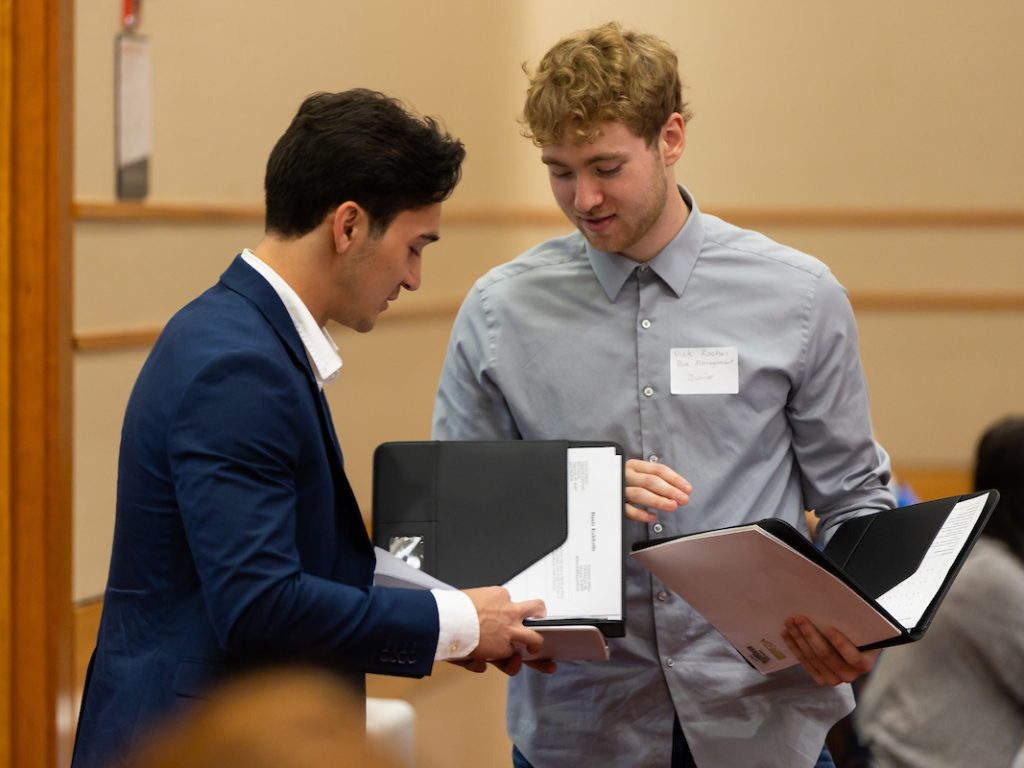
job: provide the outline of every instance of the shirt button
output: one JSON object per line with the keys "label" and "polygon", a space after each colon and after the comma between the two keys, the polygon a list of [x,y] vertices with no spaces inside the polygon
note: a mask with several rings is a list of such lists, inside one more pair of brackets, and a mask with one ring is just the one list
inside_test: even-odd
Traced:
{"label": "shirt button", "polygon": [[641,272],[645,272],[649,269],[647,264],[644,264],[639,267],[639,271]]}
{"label": "shirt button", "polygon": [[643,394],[648,397],[649,397],[653,396],[654,392],[653,388],[649,386],[648,386],[643,389]]}
{"label": "shirt button", "polygon": [[454,641],[450,643],[448,649],[449,653],[453,655],[459,650],[459,641]]}
{"label": "shirt button", "polygon": [[665,661],[666,666],[671,667],[673,667],[675,663],[673,658],[669,657]]}
{"label": "shirt button", "polygon": [[651,322],[650,320],[646,318],[642,320],[640,324],[642,328],[647,329],[651,328]]}
{"label": "shirt button", "polygon": [[658,601],[664,602],[668,600],[668,593],[662,589],[657,595]]}
{"label": "shirt button", "polygon": [[649,457],[649,461],[652,463],[658,463],[659,461],[659,456],[656,454],[651,454]]}
{"label": "shirt button", "polygon": [[653,532],[657,533],[661,533],[663,530],[663,525],[659,522],[657,522],[652,525]]}

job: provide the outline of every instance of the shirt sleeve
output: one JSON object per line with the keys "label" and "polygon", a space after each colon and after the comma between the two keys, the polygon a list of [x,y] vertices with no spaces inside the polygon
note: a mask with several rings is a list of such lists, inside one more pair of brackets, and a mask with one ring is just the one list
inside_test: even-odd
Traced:
{"label": "shirt sleeve", "polygon": [[433,427],[433,439],[517,439],[521,436],[496,380],[497,349],[495,340],[500,330],[493,312],[489,308],[482,290],[477,286],[472,289],[461,307],[454,324],[442,372],[434,410]]}
{"label": "shirt sleeve", "polygon": [[859,354],[857,329],[846,291],[826,269],[818,280],[811,300],[805,328],[804,355],[786,413],[793,431],[793,447],[801,470],[805,503],[809,509],[814,509],[822,523],[819,531],[830,537],[835,525],[862,512],[893,508],[895,501],[888,487],[891,473],[889,456],[873,437],[867,388]]}
{"label": "shirt sleeve", "polygon": [[431,591],[437,603],[440,629],[435,657],[435,661],[466,657],[479,645],[479,622],[476,610],[470,598],[463,591],[446,589],[432,589]]}

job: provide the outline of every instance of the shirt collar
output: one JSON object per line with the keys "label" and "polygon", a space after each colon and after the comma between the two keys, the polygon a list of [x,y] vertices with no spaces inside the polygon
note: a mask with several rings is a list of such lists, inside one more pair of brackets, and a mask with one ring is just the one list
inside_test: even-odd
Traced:
{"label": "shirt collar", "polygon": [[650,261],[643,265],[619,254],[599,251],[587,243],[586,248],[591,265],[608,298],[614,303],[626,281],[637,267],[648,267],[665,282],[677,297],[681,296],[699,255],[704,237],[704,224],[701,213],[692,195],[681,184],[677,189],[690,210],[687,220],[675,237]]}
{"label": "shirt collar", "polygon": [[335,379],[343,364],[337,346],[325,328],[319,326],[306,306],[295,292],[280,275],[248,249],[244,249],[241,255],[244,261],[265,278],[280,298],[288,313],[303,344],[313,372],[321,389],[324,384]]}

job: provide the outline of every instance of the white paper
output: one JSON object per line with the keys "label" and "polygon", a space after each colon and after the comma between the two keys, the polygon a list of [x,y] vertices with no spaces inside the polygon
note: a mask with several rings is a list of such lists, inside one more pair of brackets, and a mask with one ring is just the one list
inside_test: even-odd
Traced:
{"label": "white paper", "polygon": [[725,394],[735,394],[739,391],[738,356],[737,347],[708,347],[704,348],[671,348],[670,353],[670,390],[673,395]]}
{"label": "white paper", "polygon": [[413,567],[403,560],[383,549],[375,546],[376,564],[374,574],[374,586],[397,587],[419,589],[455,589],[452,586],[418,569]]}
{"label": "white paper", "polygon": [[568,448],[568,537],[563,545],[504,584],[515,602],[539,597],[545,600],[548,619],[577,618],[621,619],[622,579],[622,549],[621,458],[612,446]]}
{"label": "white paper", "polygon": [[905,580],[878,598],[877,602],[906,628],[914,628],[940,588],[960,552],[962,551],[984,508],[988,498],[986,493],[976,497],[958,502],[953,508],[929,548],[918,570]]}

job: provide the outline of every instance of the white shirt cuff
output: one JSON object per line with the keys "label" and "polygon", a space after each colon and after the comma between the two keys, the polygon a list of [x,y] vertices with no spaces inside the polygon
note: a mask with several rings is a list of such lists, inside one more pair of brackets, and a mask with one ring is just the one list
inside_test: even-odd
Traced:
{"label": "white shirt cuff", "polygon": [[464,592],[448,589],[430,589],[437,604],[440,629],[435,657],[435,661],[467,657],[479,644],[480,629],[477,613],[472,601]]}

